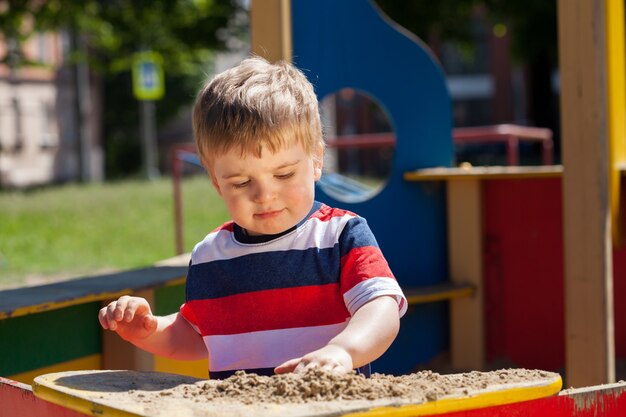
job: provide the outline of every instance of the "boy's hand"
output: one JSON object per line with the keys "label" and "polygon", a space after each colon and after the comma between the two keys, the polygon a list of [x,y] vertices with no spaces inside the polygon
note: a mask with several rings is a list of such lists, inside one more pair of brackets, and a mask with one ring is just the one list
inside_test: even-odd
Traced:
{"label": "boy's hand", "polygon": [[278,374],[293,372],[300,373],[305,372],[308,368],[320,367],[323,369],[335,372],[346,373],[353,369],[353,363],[351,355],[343,348],[337,345],[330,344],[324,347],[299,358],[292,359],[282,364],[275,368],[275,373]]}
{"label": "boy's hand", "polygon": [[150,307],[148,303],[144,298],[136,297],[122,296],[116,301],[111,302],[108,306],[101,309],[98,316],[100,323],[104,329],[108,329],[117,332],[119,336],[128,341],[134,341],[146,338],[151,335],[156,331],[158,322],[156,317],[152,315]]}

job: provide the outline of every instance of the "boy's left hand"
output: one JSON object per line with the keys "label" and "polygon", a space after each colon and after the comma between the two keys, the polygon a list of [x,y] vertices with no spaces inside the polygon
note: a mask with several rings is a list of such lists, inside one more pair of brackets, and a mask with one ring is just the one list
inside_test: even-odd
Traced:
{"label": "boy's left hand", "polygon": [[337,345],[329,344],[322,348],[312,352],[302,357],[289,360],[275,368],[275,373],[280,374],[292,372],[301,373],[306,371],[307,369],[319,367],[326,370],[335,372],[346,373],[353,369],[353,363],[351,355],[343,348]]}

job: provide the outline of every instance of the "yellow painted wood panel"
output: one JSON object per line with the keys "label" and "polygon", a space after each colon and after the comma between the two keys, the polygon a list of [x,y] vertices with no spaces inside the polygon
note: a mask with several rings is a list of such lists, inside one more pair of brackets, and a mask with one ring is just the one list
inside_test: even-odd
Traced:
{"label": "yellow painted wood panel", "polygon": [[6,377],[13,380],[27,384],[32,385],[34,378],[40,375],[58,372],[78,370],[97,370],[101,369],[101,355],[97,354],[95,355],[90,355],[85,357],[58,363],[53,365],[40,368],[30,371],[7,376]]}
{"label": "yellow painted wood panel", "polygon": [[620,166],[626,162],[626,80],[624,15],[624,0],[606,0],[606,26],[607,58],[608,84],[607,88],[608,98],[608,125],[610,164],[609,182],[610,186],[610,201],[612,225],[612,236],[614,245],[621,246],[623,238],[620,204]]}

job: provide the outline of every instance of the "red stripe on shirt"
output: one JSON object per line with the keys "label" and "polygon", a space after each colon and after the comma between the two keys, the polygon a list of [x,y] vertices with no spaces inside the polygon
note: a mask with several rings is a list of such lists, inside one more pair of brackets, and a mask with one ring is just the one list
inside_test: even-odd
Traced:
{"label": "red stripe on shirt", "polygon": [[365,246],[351,249],[346,255],[341,258],[341,292],[345,293],[359,283],[373,277],[387,277],[394,278],[388,264],[382,255],[380,249],[374,246]]}
{"label": "red stripe on shirt", "polygon": [[353,216],[357,216],[355,214],[349,211],[330,207],[326,205],[322,205],[319,210],[315,211],[310,217],[311,219],[316,218],[322,221],[328,221],[334,217],[339,217],[343,216],[347,214]]}
{"label": "red stripe on shirt", "polygon": [[233,221],[229,221],[224,223],[223,224],[212,231],[211,233],[219,232],[219,231],[223,230],[231,232],[234,232],[234,223]]}
{"label": "red stripe on shirt", "polygon": [[202,335],[224,335],[275,329],[306,327],[343,323],[350,315],[346,308],[342,297],[338,290],[338,284],[328,284],[320,286],[308,286],[251,292],[212,299],[188,301],[183,307],[181,311],[186,318],[196,324],[195,317],[201,320],[200,329]]}

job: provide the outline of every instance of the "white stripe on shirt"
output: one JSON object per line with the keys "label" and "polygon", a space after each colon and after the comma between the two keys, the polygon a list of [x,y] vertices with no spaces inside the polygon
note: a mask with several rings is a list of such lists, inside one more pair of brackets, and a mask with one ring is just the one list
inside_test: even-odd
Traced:
{"label": "white stripe on shirt", "polygon": [[387,277],[376,277],[370,278],[357,284],[349,290],[343,295],[344,301],[351,315],[352,315],[361,307],[366,303],[377,297],[388,295],[394,296],[398,304],[400,318],[407,312],[408,304],[399,285],[395,279]]}
{"label": "white stripe on shirt", "polygon": [[268,368],[277,366],[288,360],[300,357],[325,346],[330,340],[342,331],[347,326],[347,322],[323,326],[282,329],[227,335],[219,335],[207,336],[203,338],[209,353],[209,365],[210,371],[221,371],[238,369]]}
{"label": "white stripe on shirt", "polygon": [[[244,244],[236,241],[233,232],[223,229],[211,233],[201,242],[196,245],[192,253],[192,263],[195,264],[230,259],[248,254],[289,250],[303,250],[311,248],[331,248],[338,243],[338,239],[347,222],[356,217],[349,214],[333,217],[326,222],[317,218],[309,219],[303,226],[287,234],[269,242],[253,244]],[[217,237],[224,234],[231,234],[230,238]],[[337,230],[329,233],[328,229]]]}

